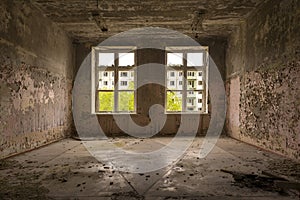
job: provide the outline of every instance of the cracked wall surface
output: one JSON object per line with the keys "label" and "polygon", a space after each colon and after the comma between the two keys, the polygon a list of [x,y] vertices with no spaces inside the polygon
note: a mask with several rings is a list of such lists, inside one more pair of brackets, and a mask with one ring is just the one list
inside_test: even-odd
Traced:
{"label": "cracked wall surface", "polygon": [[[259,9],[245,22],[231,39],[227,55],[227,83],[229,104],[228,109],[227,129],[230,135],[238,139],[287,156],[296,159],[300,159],[299,151],[300,149],[300,101],[300,39],[299,35],[300,29],[299,23],[300,19],[300,1],[294,0],[287,0],[283,1],[271,1],[263,7]],[[233,116],[229,115],[234,112]]]}
{"label": "cracked wall surface", "polygon": [[0,133],[0,158],[30,150],[65,137],[70,134],[72,126],[71,107],[71,96],[73,65],[73,49],[71,41],[63,31],[43,16],[42,14],[26,1],[1,1],[0,6],[1,10],[0,19],[0,49],[1,53],[0,58]]}

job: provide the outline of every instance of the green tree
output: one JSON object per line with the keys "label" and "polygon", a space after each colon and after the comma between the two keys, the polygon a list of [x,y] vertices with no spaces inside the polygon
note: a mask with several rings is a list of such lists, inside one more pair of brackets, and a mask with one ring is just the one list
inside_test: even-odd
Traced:
{"label": "green tree", "polygon": [[119,111],[134,111],[134,92],[132,91],[133,92],[129,92],[125,91],[127,92],[119,92],[119,97],[118,101]]}
{"label": "green tree", "polygon": [[114,93],[112,92],[104,92],[102,91],[98,93],[99,101],[99,111],[113,111],[114,107]]}
{"label": "green tree", "polygon": [[[134,91],[119,91],[118,100],[118,111],[134,111]],[[102,91],[98,93],[99,103],[99,111],[110,111],[110,112],[114,111],[114,92],[110,92]],[[134,81],[130,82],[129,82],[128,90],[133,90],[134,88]],[[102,88],[105,89],[107,88]]]}
{"label": "green tree", "polygon": [[133,81],[129,81],[128,90],[134,90],[134,82]]}
{"label": "green tree", "polygon": [[180,97],[176,95],[176,93],[172,91],[168,91],[167,94],[167,111],[182,111],[182,98],[180,98]]}

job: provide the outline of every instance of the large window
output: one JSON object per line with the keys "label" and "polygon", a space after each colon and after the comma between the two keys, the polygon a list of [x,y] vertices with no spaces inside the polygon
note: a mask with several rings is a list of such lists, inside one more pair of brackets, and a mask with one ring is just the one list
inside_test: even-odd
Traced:
{"label": "large window", "polygon": [[136,80],[136,53],[134,47],[122,47],[122,49],[115,47],[93,47],[92,52],[92,80],[94,83],[92,89],[93,98],[92,109],[93,113],[136,113],[136,96],[135,92]]}
{"label": "large window", "polygon": [[207,84],[208,58],[208,47],[166,47],[166,86],[166,113],[176,113],[180,112],[187,113],[207,113]]}
{"label": "large window", "polygon": [[[136,86],[137,82],[136,57],[136,47],[92,47],[92,113],[104,114],[115,113],[136,113]],[[208,93],[207,81],[208,73],[208,47],[166,47],[166,73],[165,78],[166,82],[165,103],[165,107],[166,113],[207,113],[208,109],[207,103]]]}

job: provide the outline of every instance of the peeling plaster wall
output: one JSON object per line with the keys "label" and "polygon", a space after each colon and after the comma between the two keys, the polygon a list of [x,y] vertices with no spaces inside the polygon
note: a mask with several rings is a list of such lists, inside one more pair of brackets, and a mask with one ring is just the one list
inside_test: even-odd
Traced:
{"label": "peeling plaster wall", "polygon": [[5,0],[0,2],[0,49],[1,53],[0,58],[0,124],[0,159],[11,155],[35,148],[60,139],[70,135],[72,125],[71,110],[71,93],[73,74],[73,49],[71,41],[63,31],[42,15],[39,11],[26,1],[13,1]]}
{"label": "peeling plaster wall", "polygon": [[300,127],[299,119],[300,117],[300,102],[299,104],[300,94],[299,88],[300,80],[300,64],[298,60],[298,64],[294,63],[288,63],[286,68],[278,70],[261,70],[246,72],[242,78],[243,82],[241,85],[241,111],[240,115],[241,125],[241,138],[263,147],[299,159]]}
{"label": "peeling plaster wall", "polygon": [[229,102],[227,118],[227,132],[233,137],[241,140],[284,155],[296,159],[300,159],[300,82],[300,39],[299,35],[300,29],[300,0],[285,0],[283,1],[270,1],[251,15],[245,23],[229,40],[229,48],[227,52],[227,91]]}

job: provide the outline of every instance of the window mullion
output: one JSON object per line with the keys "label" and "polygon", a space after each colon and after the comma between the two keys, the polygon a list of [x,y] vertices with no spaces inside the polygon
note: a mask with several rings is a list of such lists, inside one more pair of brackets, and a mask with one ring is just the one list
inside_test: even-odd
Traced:
{"label": "window mullion", "polygon": [[98,93],[99,85],[99,71],[100,71],[98,66],[96,64],[95,67],[95,73],[96,71],[95,78],[95,87],[96,91],[95,98],[95,103],[96,111],[97,113],[100,109],[99,100],[99,91]]}
{"label": "window mullion", "polygon": [[118,110],[118,91],[119,93],[118,88],[119,90],[118,86],[118,82],[119,76],[118,72],[119,60],[118,53],[114,53],[115,60],[114,61],[114,112],[117,112]]}
{"label": "window mullion", "polygon": [[187,88],[187,82],[186,84],[187,80],[187,53],[183,53],[183,73],[184,77],[183,82],[183,87],[182,102],[182,111],[184,112],[186,111],[186,107],[187,103],[186,104]]}
{"label": "window mullion", "polygon": [[208,78],[207,73],[208,75],[208,68],[209,60],[208,53],[209,52],[205,51],[205,60],[204,58],[205,62],[204,69],[202,73],[202,86],[203,84],[202,101],[205,102],[201,105],[203,105],[203,110],[204,112],[208,112],[208,107],[207,109],[208,103],[207,105],[208,97],[208,87],[207,89],[208,84],[207,80]]}

